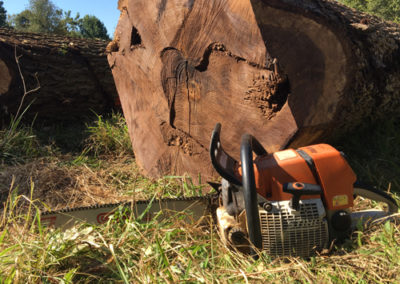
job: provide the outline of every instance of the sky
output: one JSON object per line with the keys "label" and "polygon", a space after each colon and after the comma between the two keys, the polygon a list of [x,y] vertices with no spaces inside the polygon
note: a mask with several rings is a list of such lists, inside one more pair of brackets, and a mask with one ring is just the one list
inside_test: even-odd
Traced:
{"label": "sky", "polygon": [[[71,10],[71,15],[74,16],[78,13],[80,14],[81,18],[86,15],[93,15],[100,19],[103,22],[107,29],[109,36],[113,36],[114,31],[117,25],[120,13],[117,8],[118,0],[51,0],[52,3],[59,8],[65,11]],[[29,6],[29,0],[2,0],[4,3],[3,7],[6,9],[8,14],[17,14],[21,12]]]}

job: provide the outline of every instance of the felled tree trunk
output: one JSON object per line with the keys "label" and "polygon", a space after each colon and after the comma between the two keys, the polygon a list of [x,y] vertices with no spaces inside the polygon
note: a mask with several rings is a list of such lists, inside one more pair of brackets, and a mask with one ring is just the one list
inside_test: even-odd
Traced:
{"label": "felled tree trunk", "polygon": [[226,151],[238,158],[241,135],[247,132],[256,136],[269,151],[323,141],[338,133],[352,131],[365,117],[376,118],[399,112],[400,104],[400,29],[398,25],[385,22],[342,6],[335,1],[306,0],[119,0],[121,14],[108,57],[129,129],[136,157],[146,173],[152,176],[188,173],[193,176],[200,174],[207,178],[213,175],[208,150],[211,132],[217,121],[222,123],[222,143]]}
{"label": "felled tree trunk", "polygon": [[89,40],[48,35],[17,32],[13,30],[0,28],[0,116],[4,117],[10,114],[15,115],[19,107],[24,93],[23,84],[17,63],[16,56],[19,61],[19,66],[25,82],[27,92],[40,86],[39,90],[27,95],[21,108],[23,110],[30,104],[26,115],[38,115],[38,119],[57,120],[80,119],[91,115],[93,111],[99,113],[110,110],[114,106],[117,95],[111,71],[106,58],[106,41]]}

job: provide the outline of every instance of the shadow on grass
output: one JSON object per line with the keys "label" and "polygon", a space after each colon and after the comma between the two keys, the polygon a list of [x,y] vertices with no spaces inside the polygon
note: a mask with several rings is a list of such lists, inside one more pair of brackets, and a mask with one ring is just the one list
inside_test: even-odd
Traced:
{"label": "shadow on grass", "polygon": [[359,180],[366,181],[378,186],[382,190],[394,192],[400,195],[400,117],[380,121],[372,122],[367,121],[351,133],[338,138],[329,142],[339,150],[345,153],[348,161],[357,175]]}

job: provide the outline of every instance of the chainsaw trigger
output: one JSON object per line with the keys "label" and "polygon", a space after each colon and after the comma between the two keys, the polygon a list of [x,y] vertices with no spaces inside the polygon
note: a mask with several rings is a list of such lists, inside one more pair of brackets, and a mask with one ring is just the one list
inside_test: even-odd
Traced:
{"label": "chainsaw trigger", "polygon": [[321,195],[322,191],[321,187],[319,186],[320,185],[297,182],[290,182],[292,183],[288,183],[284,184],[283,188],[283,192],[288,193],[293,195],[293,197],[291,201],[291,206],[294,210],[298,210],[300,209],[299,202],[302,195]]}

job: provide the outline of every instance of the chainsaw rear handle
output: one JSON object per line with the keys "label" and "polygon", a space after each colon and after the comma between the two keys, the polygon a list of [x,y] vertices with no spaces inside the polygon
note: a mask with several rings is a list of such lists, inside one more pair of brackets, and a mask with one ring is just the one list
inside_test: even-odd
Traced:
{"label": "chainsaw rear handle", "polygon": [[[242,135],[242,137],[240,153],[241,157],[243,191],[246,214],[248,231],[250,241],[257,249],[262,250],[262,239],[259,215],[258,204],[258,200],[255,182],[254,168],[253,163],[253,145],[257,145],[261,146],[255,138],[249,134]],[[251,253],[256,259],[257,253],[251,248]]]}

